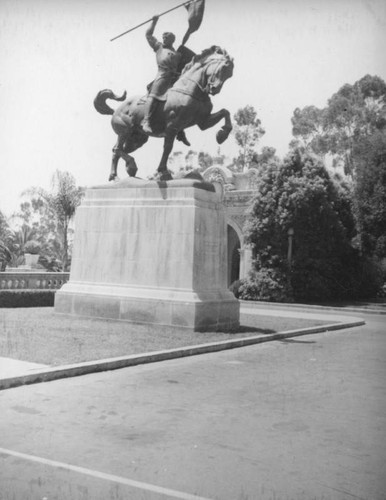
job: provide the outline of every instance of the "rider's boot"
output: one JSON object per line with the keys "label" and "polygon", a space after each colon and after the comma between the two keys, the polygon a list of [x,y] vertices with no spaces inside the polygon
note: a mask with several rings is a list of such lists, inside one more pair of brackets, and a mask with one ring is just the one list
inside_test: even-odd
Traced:
{"label": "rider's boot", "polygon": [[146,105],[145,115],[142,124],[142,128],[144,132],[148,134],[152,134],[153,132],[150,122],[151,118],[154,113],[155,105],[156,103],[154,98],[150,97],[149,96]]}
{"label": "rider's boot", "polygon": [[191,145],[189,141],[188,141],[186,136],[184,130],[180,130],[177,134],[176,138],[178,139],[176,140],[183,142],[186,146],[190,146]]}

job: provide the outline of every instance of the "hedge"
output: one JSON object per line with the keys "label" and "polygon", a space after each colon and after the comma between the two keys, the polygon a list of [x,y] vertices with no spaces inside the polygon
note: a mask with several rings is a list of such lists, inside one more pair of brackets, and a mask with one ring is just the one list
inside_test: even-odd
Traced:
{"label": "hedge", "polygon": [[54,299],[56,290],[45,290],[26,289],[22,290],[0,290],[0,308],[34,307],[52,307],[54,304]]}

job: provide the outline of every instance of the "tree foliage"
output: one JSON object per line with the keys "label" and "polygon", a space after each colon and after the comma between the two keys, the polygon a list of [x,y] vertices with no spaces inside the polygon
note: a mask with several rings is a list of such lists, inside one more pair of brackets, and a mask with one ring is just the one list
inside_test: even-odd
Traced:
{"label": "tree foliage", "polygon": [[327,143],[328,151],[343,161],[346,172],[356,176],[356,163],[358,146],[367,141],[370,136],[379,131],[384,131],[386,127],[386,84],[380,78],[367,75],[353,85],[345,84],[329,101],[325,116],[325,126],[327,133]]}
{"label": "tree foliage", "polygon": [[[267,167],[262,173],[261,180],[251,206],[245,229],[247,241],[251,244],[255,257],[252,275],[241,288],[241,297],[246,298],[256,298],[262,300],[328,300],[354,297],[359,292],[369,293],[374,290],[363,289],[361,272],[364,263],[360,261],[358,253],[350,244],[354,225],[349,205],[348,187],[340,184],[338,179],[332,179],[323,164],[315,155],[293,151],[284,161],[279,170],[273,165]],[[288,232],[290,228],[294,230],[293,258],[290,267],[288,260]]]}
{"label": "tree foliage", "polygon": [[302,109],[296,108],[292,119],[292,131],[296,141],[291,144],[295,146],[302,146],[318,154],[331,154],[334,158],[336,163],[340,162],[344,165],[345,172],[354,176],[356,172],[356,160],[361,144],[366,142],[371,135],[386,130],[386,83],[377,76],[366,75],[352,85],[348,84],[343,85],[328,101],[327,106],[323,109],[319,109],[314,106],[307,106]]}
{"label": "tree foliage", "polygon": [[260,119],[257,117],[257,113],[253,106],[248,105],[243,108],[241,108],[235,113],[234,118],[235,122],[234,129],[234,135],[236,142],[239,147],[239,155],[236,160],[237,169],[242,171],[248,169],[250,166],[253,158],[256,153],[256,146],[258,141],[265,134],[265,130],[262,127]]}
{"label": "tree foliage", "polygon": [[306,106],[304,109],[296,108],[291,119],[292,125],[292,132],[295,139],[290,145],[293,148],[303,148],[306,150],[312,151],[316,153],[323,153],[326,148],[323,139],[323,127],[324,119],[323,110],[320,109],[314,106]]}
{"label": "tree foliage", "polygon": [[262,167],[266,166],[272,162],[278,162],[279,160],[278,156],[276,154],[276,149],[270,146],[263,146],[260,153],[256,153],[253,158],[253,160],[258,166]]}
{"label": "tree foliage", "polygon": [[0,271],[4,270],[6,265],[11,259],[10,243],[11,231],[7,220],[3,213],[0,210]]}
{"label": "tree foliage", "polygon": [[213,158],[210,154],[206,152],[200,151],[198,154],[198,163],[202,171],[206,170],[208,168],[213,165]]}
{"label": "tree foliage", "polygon": [[36,226],[32,227],[23,220],[22,224],[16,228],[12,228],[6,218],[1,213],[0,218],[0,255],[1,269],[4,270],[7,264],[11,267],[18,267],[24,263],[24,255],[28,250],[28,245],[34,244],[35,246],[39,245],[39,238],[37,228]]}
{"label": "tree foliage", "polygon": [[343,164],[345,173],[351,177],[353,184],[353,207],[358,235],[356,239],[357,246],[363,254],[381,259],[386,257],[386,195],[385,157],[386,139],[386,83],[377,76],[366,75],[352,85],[345,83],[329,100],[324,110],[309,106],[302,109],[296,109],[292,118],[293,132],[295,139],[292,143],[292,147],[299,146],[316,153],[333,155],[335,165]]}
{"label": "tree foliage", "polygon": [[358,228],[358,246],[363,254],[373,255],[379,259],[386,259],[386,134],[379,131],[362,141],[358,151],[355,152],[356,160],[356,176],[353,201],[354,207],[354,211]]}
{"label": "tree foliage", "polygon": [[75,178],[68,172],[56,171],[52,178],[52,183],[50,192],[39,187],[34,187],[23,193],[31,199],[21,204],[21,209],[18,215],[25,222],[23,223],[35,230],[37,234],[36,239],[43,244],[42,252],[45,258],[45,265],[58,270],[67,270],[69,266],[70,251],[69,236],[72,231],[70,227],[70,222],[74,216],[76,209],[80,203],[84,193],[84,189],[76,186]]}

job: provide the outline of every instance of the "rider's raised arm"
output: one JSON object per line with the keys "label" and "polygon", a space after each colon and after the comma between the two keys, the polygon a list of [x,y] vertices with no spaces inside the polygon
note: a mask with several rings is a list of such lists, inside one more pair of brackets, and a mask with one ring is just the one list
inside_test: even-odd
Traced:
{"label": "rider's raised arm", "polygon": [[152,48],[156,52],[161,44],[153,35],[155,27],[158,21],[158,16],[154,16],[152,20],[152,23],[146,32],[146,38],[149,44]]}

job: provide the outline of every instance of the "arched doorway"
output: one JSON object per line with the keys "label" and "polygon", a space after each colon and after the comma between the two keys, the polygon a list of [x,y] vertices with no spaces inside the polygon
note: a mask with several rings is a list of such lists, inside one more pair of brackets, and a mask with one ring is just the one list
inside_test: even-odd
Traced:
{"label": "arched doorway", "polygon": [[228,274],[227,272],[228,280],[228,287],[236,280],[240,279],[240,250],[241,246],[239,237],[235,229],[228,224],[227,227],[227,252]]}

